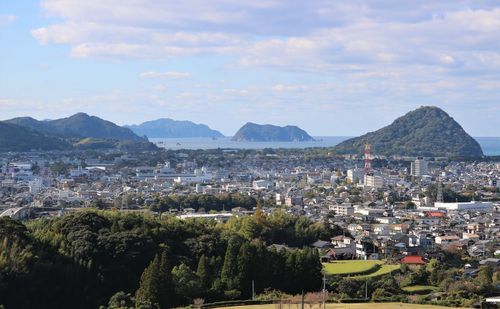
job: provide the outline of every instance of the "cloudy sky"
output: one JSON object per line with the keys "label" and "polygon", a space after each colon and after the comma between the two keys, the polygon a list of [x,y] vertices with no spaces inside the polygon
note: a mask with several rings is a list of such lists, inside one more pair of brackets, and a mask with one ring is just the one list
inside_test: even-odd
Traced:
{"label": "cloudy sky", "polygon": [[394,118],[422,105],[434,105],[443,108],[474,136],[500,136],[500,2],[475,0],[423,1],[243,0],[66,0],[20,1],[0,0],[0,119],[29,115],[39,119],[63,117],[81,111],[122,124],[130,124],[163,117],[204,123],[230,136],[245,122],[299,125],[313,135],[357,135],[389,124]]}

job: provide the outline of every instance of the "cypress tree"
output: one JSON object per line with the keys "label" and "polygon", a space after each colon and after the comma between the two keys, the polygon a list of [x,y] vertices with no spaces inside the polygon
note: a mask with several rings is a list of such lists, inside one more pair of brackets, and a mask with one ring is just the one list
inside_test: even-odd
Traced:
{"label": "cypress tree", "polygon": [[136,293],[136,307],[139,307],[144,304],[151,304],[158,307],[160,302],[159,295],[160,297],[160,280],[159,276],[160,266],[160,260],[158,255],[155,255],[155,257],[146,268],[143,272],[141,276],[140,283],[139,287]]}
{"label": "cypress tree", "polygon": [[237,237],[233,237],[229,240],[221,272],[221,281],[224,285],[227,290],[233,290],[238,288],[236,280],[235,280],[238,274],[238,254],[240,245],[239,241]]}
{"label": "cypress tree", "polygon": [[166,251],[163,251],[161,255],[160,261],[159,272],[159,284],[160,288],[159,303],[161,308],[165,308],[170,307],[177,305],[173,282],[172,279],[170,264],[168,260],[167,253]]}
{"label": "cypress tree", "polygon": [[208,268],[207,265],[209,263],[208,258],[203,255],[202,255],[199,260],[198,266],[197,269],[197,275],[200,279],[201,285],[204,290],[210,287],[211,285],[212,277],[211,273]]}

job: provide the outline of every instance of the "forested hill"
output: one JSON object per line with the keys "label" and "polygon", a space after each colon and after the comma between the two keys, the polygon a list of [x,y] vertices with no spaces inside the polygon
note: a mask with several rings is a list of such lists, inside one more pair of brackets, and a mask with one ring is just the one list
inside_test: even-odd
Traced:
{"label": "forested hill", "polygon": [[72,146],[67,142],[56,137],[49,137],[39,132],[15,125],[0,122],[0,152],[36,150],[66,150],[71,149]]}
{"label": "forested hill", "polygon": [[483,152],[478,142],[465,132],[463,128],[451,117],[445,112],[439,108],[427,106],[416,109],[397,119],[390,125],[373,132],[368,133],[362,136],[347,140],[334,147],[335,152],[342,154],[362,154],[365,143],[370,143],[372,148],[372,153],[378,155],[435,156],[482,156]]}
{"label": "forested hill", "polygon": [[31,130],[38,131],[46,135],[65,137],[91,138],[138,141],[144,141],[145,139],[134,134],[130,129],[119,126],[111,122],[95,116],[90,116],[84,113],[78,113],[69,117],[53,120],[40,121],[29,117],[20,117],[4,121],[7,123],[13,124],[31,129]]}
{"label": "forested hill", "polygon": [[[9,308],[97,308],[119,298],[127,302],[119,308],[166,308],[192,304],[194,298],[203,298],[207,302],[235,299],[247,299],[251,297],[251,281],[255,280],[255,292],[260,293],[266,288],[275,289],[294,294],[303,291],[318,291],[321,287],[321,266],[318,252],[310,248],[298,249],[320,238],[327,239],[343,232],[330,230],[321,224],[312,222],[304,217],[295,217],[279,211],[269,217],[258,215],[232,219],[223,226],[209,220],[182,220],[165,216],[161,219],[145,215],[98,211],[80,211],[57,218],[41,219],[24,224],[5,217],[0,218],[0,303]],[[295,246],[293,250],[277,250],[267,246],[274,243]]]}
{"label": "forested hill", "polygon": [[280,142],[303,141],[314,141],[314,139],[305,131],[296,126],[286,126],[282,127],[273,125],[261,125],[249,122],[239,129],[237,133],[233,136],[232,141],[244,141],[267,142]]}
{"label": "forested hill", "polygon": [[139,136],[146,136],[150,138],[183,138],[202,137],[217,138],[224,137],[224,135],[218,131],[212,129],[206,125],[202,124],[197,124],[190,121],[179,121],[166,118],[149,121],[136,125],[124,126],[130,129]]}

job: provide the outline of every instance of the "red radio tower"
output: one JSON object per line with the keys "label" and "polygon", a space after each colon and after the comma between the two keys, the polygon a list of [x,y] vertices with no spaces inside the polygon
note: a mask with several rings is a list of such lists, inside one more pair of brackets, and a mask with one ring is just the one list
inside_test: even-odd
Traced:
{"label": "red radio tower", "polygon": [[366,175],[370,173],[371,169],[371,144],[367,143],[365,145],[365,152],[364,156],[365,160],[365,173]]}

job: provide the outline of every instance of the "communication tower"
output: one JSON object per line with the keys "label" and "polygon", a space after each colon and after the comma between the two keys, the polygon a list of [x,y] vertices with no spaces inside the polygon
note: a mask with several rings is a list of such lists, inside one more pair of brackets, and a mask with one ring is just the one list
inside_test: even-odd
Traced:
{"label": "communication tower", "polygon": [[365,163],[364,170],[365,168],[365,174],[368,175],[371,171],[371,144],[367,143],[365,145],[365,151],[364,155]]}

